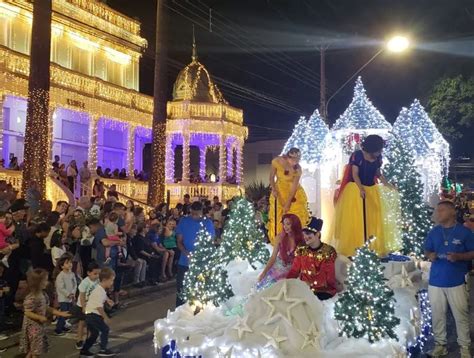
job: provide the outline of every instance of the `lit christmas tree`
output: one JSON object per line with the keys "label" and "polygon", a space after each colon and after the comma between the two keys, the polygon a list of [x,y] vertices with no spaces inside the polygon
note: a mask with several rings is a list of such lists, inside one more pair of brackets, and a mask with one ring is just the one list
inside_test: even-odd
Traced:
{"label": "lit christmas tree", "polygon": [[340,334],[348,337],[363,338],[367,339],[372,343],[386,337],[398,339],[394,331],[400,321],[395,315],[393,291],[384,284],[384,280],[383,269],[380,264],[376,253],[368,248],[368,243],[358,249],[354,261],[349,270],[348,285],[347,290],[340,295],[335,305],[335,318],[341,327]]}
{"label": "lit christmas tree", "polygon": [[404,107],[401,111],[394,124],[393,127],[392,133],[400,138],[402,138],[410,150],[414,153],[415,157],[426,156],[429,152],[429,146],[423,135],[421,134],[420,130],[413,125],[411,118],[410,111]]}
{"label": "lit christmas tree", "polygon": [[300,149],[302,155],[301,159],[303,162],[307,158],[309,151],[310,147],[308,142],[305,138],[307,137],[309,131],[306,118],[303,116],[301,116],[296,124],[290,137],[287,141],[283,149],[282,154],[286,154],[292,147]]}
{"label": "lit christmas tree", "polygon": [[388,162],[384,167],[384,174],[389,181],[397,186],[400,194],[401,210],[400,226],[402,230],[403,253],[408,254],[413,254],[420,257],[423,253],[423,246],[426,236],[432,225],[430,207],[423,201],[423,185],[415,164],[413,153],[409,148],[409,144],[399,137],[394,135],[391,139],[385,156]]}
{"label": "lit christmas tree", "polygon": [[182,298],[191,304],[200,305],[204,305],[210,302],[217,306],[221,302],[232,296],[232,291],[227,282],[227,273],[220,264],[218,252],[211,236],[205,229],[201,223],[201,228],[197,234],[194,251],[191,254],[189,260],[189,270],[185,273]]}
{"label": "lit christmas tree", "polygon": [[239,258],[243,260],[248,260],[249,264],[253,266],[257,262],[264,264],[269,260],[269,253],[265,245],[264,234],[260,228],[255,218],[255,212],[252,203],[241,197],[234,199],[228,219],[225,225],[222,237],[222,243],[219,249],[219,255],[224,266],[234,259]]}
{"label": "lit christmas tree", "polygon": [[309,164],[320,164],[323,160],[324,149],[327,143],[329,130],[328,126],[326,124],[320,115],[318,110],[315,110],[307,122],[308,132],[305,138],[308,143],[308,152],[304,161]]}
{"label": "lit christmas tree", "polygon": [[345,111],[336,122],[333,127],[334,130],[345,130],[349,132],[355,129],[361,130],[380,129],[391,129],[390,123],[386,121],[384,117],[376,108],[368,98],[360,76],[358,78],[355,85],[353,100]]}

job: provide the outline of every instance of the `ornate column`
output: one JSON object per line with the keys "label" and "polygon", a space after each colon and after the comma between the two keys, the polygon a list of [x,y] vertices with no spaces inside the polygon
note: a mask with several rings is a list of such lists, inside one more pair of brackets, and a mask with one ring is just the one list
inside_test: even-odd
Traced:
{"label": "ornate column", "polygon": [[48,152],[47,156],[49,163],[47,170],[48,168],[48,173],[51,168],[52,156],[52,149],[54,137],[54,120],[56,117],[56,107],[50,106],[49,109],[49,114],[48,122],[49,126],[48,131]]}
{"label": "ornate column", "polygon": [[228,142],[227,144],[226,142],[227,150],[227,171],[226,176],[231,177],[234,175],[234,167],[233,158],[234,152],[233,148],[234,143],[232,142]]}
{"label": "ornate column", "polygon": [[175,146],[173,142],[173,140],[175,136],[175,134],[167,134],[166,137],[166,150],[165,159],[166,157],[165,166],[165,181],[168,183],[174,183],[174,179],[175,173],[174,174],[175,156]]}
{"label": "ornate column", "polygon": [[199,174],[202,180],[204,180],[206,173],[206,160],[207,146],[203,143],[201,143],[199,147],[200,153],[200,159]]}
{"label": "ornate column", "polygon": [[190,136],[189,132],[185,131],[183,134],[183,155],[182,166],[183,164],[182,171],[182,182],[185,183],[189,183],[190,175]]}
{"label": "ornate column", "polygon": [[243,162],[242,158],[243,154],[243,141],[240,137],[236,142],[237,155],[236,164],[236,171],[235,176],[236,174],[236,180],[237,184],[242,184]]}
{"label": "ornate column", "polygon": [[226,146],[226,136],[222,134],[221,134],[219,138],[219,173],[220,183],[225,183],[226,181],[227,172],[226,159],[226,150],[225,152]]}
{"label": "ornate column", "polygon": [[128,156],[127,160],[128,168],[128,175],[130,179],[134,179],[133,175],[135,168],[135,140],[136,126],[131,124],[128,127]]}
{"label": "ornate column", "polygon": [[[3,158],[3,140],[4,122],[4,107],[5,97],[3,94],[0,98],[0,158]],[[9,162],[5,162],[5,167],[8,167]]]}
{"label": "ornate column", "polygon": [[89,136],[88,145],[89,143],[88,150],[88,160],[89,168],[92,174],[95,175],[97,166],[97,152],[98,132],[97,134],[99,116],[94,114],[89,117]]}

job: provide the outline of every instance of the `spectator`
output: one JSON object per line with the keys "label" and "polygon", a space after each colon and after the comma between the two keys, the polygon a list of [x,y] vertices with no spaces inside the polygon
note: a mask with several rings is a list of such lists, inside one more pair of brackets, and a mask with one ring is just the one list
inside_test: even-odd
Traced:
{"label": "spectator", "polygon": [[176,307],[177,307],[185,303],[181,298],[181,294],[183,289],[184,276],[188,268],[188,260],[189,254],[193,251],[197,233],[202,224],[214,239],[215,233],[213,223],[209,219],[203,218],[202,210],[203,210],[201,202],[194,202],[190,208],[190,216],[181,218],[176,230],[177,238],[177,244],[180,251],[180,257],[177,269],[177,280],[176,278],[178,296],[177,294]]}
{"label": "spectator", "polygon": [[137,225],[133,225],[129,233],[129,236],[127,240],[127,250],[130,257],[133,261],[134,274],[134,278],[133,283],[135,287],[141,288],[145,286],[146,282],[146,273],[147,267],[146,260],[142,258],[138,255],[137,249],[134,244],[136,242],[132,239],[137,236]]}
{"label": "spectator", "polygon": [[[61,271],[59,273],[56,278],[55,283],[57,298],[59,303],[60,311],[66,313],[70,311],[72,307],[72,303],[75,302],[75,296],[78,284],[77,281],[76,276],[72,271],[73,262],[70,254],[67,253],[62,255],[58,261],[57,266]],[[71,330],[66,327],[66,322],[63,316],[58,316],[55,332],[56,336],[62,336]]]}
{"label": "spectator", "polygon": [[33,269],[40,268],[45,270],[48,272],[52,271],[51,259],[47,252],[46,247],[44,240],[49,234],[50,228],[46,223],[41,223],[35,227],[32,234],[28,240],[29,255],[31,263]]}
{"label": "spectator", "polygon": [[116,189],[116,185],[114,184],[112,184],[107,192],[107,200],[109,197],[113,197],[117,200],[119,199],[119,195]]}
{"label": "spectator", "polygon": [[72,160],[66,169],[68,184],[69,191],[70,190],[73,194],[75,191],[75,187],[78,174],[78,169],[75,160]]}
{"label": "spectator", "polygon": [[53,171],[57,173],[59,172],[60,161],[60,157],[57,155],[55,155],[54,158],[54,160],[52,164]]}
{"label": "spectator", "polygon": [[185,215],[189,215],[190,213],[190,207],[191,205],[190,196],[189,194],[185,194],[183,198],[184,202],[182,209],[182,214]]}
{"label": "spectator", "polygon": [[122,168],[119,174],[119,178],[122,179],[127,179],[127,173],[125,168]]}
{"label": "spectator", "polygon": [[38,188],[37,182],[33,180],[32,180],[26,192],[25,196],[26,204],[29,208],[29,217],[31,218],[35,216],[38,211],[40,206],[41,194]]}
{"label": "spectator", "polygon": [[157,217],[160,222],[164,221],[168,216],[168,205],[165,203],[160,203],[156,209],[156,213]]}
{"label": "spectator", "polygon": [[168,250],[172,250],[174,253],[174,258],[173,262],[172,271],[169,271],[169,277],[173,276],[173,272],[175,271],[175,267],[177,262],[179,258],[179,251],[177,247],[177,243],[175,230],[176,226],[176,222],[174,218],[170,216],[167,220],[163,222],[164,226],[160,236],[160,241],[163,247]]}
{"label": "spectator", "polygon": [[0,160],[0,168],[5,168],[5,161],[2,157]]}
{"label": "spectator", "polygon": [[425,243],[425,254],[432,263],[430,271],[428,292],[432,310],[433,330],[436,345],[430,355],[436,357],[448,355],[447,346],[446,318],[447,306],[448,304],[455,319],[461,358],[470,358],[470,335],[469,304],[465,277],[469,270],[470,261],[474,258],[474,234],[469,230],[456,222],[456,213],[454,204],[450,201],[442,201],[437,205],[436,214],[439,225],[434,227],[429,233]]}
{"label": "spectator", "polygon": [[[0,251],[8,248],[9,246],[7,239],[9,237],[13,234],[15,228],[13,225],[7,226],[5,222],[6,222],[7,218],[6,217],[6,212],[0,212]],[[1,254],[0,252],[0,258],[2,263],[5,267],[9,267],[8,260],[10,253],[6,249],[6,254]]]}
{"label": "spectator", "polygon": [[69,204],[65,201],[58,201],[56,205],[56,207],[55,211],[59,213],[61,217],[64,217],[66,214],[69,208]]}
{"label": "spectator", "polygon": [[90,348],[94,345],[100,333],[100,350],[97,355],[100,357],[114,356],[112,355],[116,355],[107,348],[108,344],[109,326],[110,322],[104,308],[105,303],[111,304],[110,300],[108,299],[106,290],[111,289],[114,283],[115,275],[113,270],[109,268],[103,268],[99,275],[99,284],[95,287],[86,303],[86,307],[85,311],[86,315],[86,322],[90,335],[86,340],[80,352],[80,355],[86,357],[92,357],[95,355],[90,352]]}
{"label": "spectator", "polygon": [[51,257],[53,266],[56,267],[57,265],[58,260],[67,252],[65,245],[66,240],[66,236],[62,230],[56,230],[53,234],[51,238]]}
{"label": "spectator", "polygon": [[119,168],[118,170],[117,168],[113,170],[111,178],[112,177],[114,179],[118,179],[120,178],[119,174],[120,176]]}
{"label": "spectator", "polygon": [[106,168],[103,174],[103,177],[106,178],[111,178],[112,174],[111,176],[111,170],[110,168]]}
{"label": "spectator", "polygon": [[101,166],[97,166],[96,171],[97,176],[102,177],[104,176],[104,174],[102,170],[102,167]]}
{"label": "spectator", "polygon": [[46,222],[50,227],[50,231],[49,235],[45,238],[44,242],[47,250],[51,250],[51,243],[52,237],[54,233],[55,232],[61,229],[60,220],[61,222],[61,217],[59,213],[60,212],[54,211],[49,214],[49,215],[46,221]]}
{"label": "spectator", "polygon": [[9,167],[9,169],[14,170],[20,170],[20,168],[18,162],[18,158],[14,156],[12,156],[10,160]]}
{"label": "spectator", "polygon": [[60,164],[59,169],[58,178],[62,184],[69,188],[69,184],[67,172],[65,164]]}
{"label": "spectator", "polygon": [[176,207],[170,210],[170,218],[171,218],[178,224],[181,217],[180,212],[178,208],[179,207]]}
{"label": "spectator", "polygon": [[83,161],[83,166],[79,169],[79,173],[81,186],[81,195],[87,195],[89,192],[89,183],[91,178],[91,174],[90,170],[88,166],[88,161]]}
{"label": "spectator", "polygon": [[104,183],[99,180],[101,179],[96,178],[94,182],[93,191],[93,196],[97,198],[101,198],[105,199],[105,189],[103,184]]}
{"label": "spectator", "polygon": [[[167,281],[169,277],[172,277],[172,268],[174,257],[174,251],[165,249],[160,240],[159,228],[159,224],[154,224],[150,229],[147,235],[152,247],[157,255],[161,258],[161,273],[159,281],[163,282]],[[166,272],[168,270],[168,277]]]}

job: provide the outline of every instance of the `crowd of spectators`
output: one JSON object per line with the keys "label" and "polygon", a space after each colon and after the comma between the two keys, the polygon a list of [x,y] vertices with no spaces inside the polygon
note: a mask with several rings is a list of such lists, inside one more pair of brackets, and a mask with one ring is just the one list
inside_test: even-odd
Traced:
{"label": "crowd of spectators", "polygon": [[[176,228],[180,221],[191,213],[191,198],[185,194],[182,202],[171,208],[164,203],[152,209],[135,205],[131,200],[124,203],[118,202],[118,194],[113,184],[107,192],[98,178],[94,185],[93,196],[81,196],[75,205],[62,201],[55,203],[42,199],[36,183],[32,182],[24,198],[18,198],[18,193],[4,181],[0,181],[0,323],[2,331],[9,328],[8,324],[21,308],[21,287],[25,286],[28,273],[36,272],[36,279],[40,280],[40,270],[46,271],[48,284],[45,291],[52,306],[61,312],[69,312],[80,300],[81,282],[106,267],[114,270],[114,280],[109,295],[111,312],[122,308],[121,298],[124,293],[122,286],[124,280],[139,288],[149,285],[157,285],[175,278],[181,253],[178,247]],[[212,223],[215,230],[215,240],[218,245],[224,222],[229,210],[215,197],[212,201],[203,199],[200,203],[203,215]],[[64,316],[57,319],[55,334],[62,335],[70,330]],[[84,341],[84,324],[77,330],[77,349],[81,348]],[[64,288],[59,282],[71,282],[71,276],[75,284]]]}

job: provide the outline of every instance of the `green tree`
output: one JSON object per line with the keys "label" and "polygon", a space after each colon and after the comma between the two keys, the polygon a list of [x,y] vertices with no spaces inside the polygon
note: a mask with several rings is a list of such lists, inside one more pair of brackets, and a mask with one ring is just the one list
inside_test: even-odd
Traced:
{"label": "green tree", "polygon": [[400,226],[402,230],[403,253],[408,254],[414,254],[420,257],[423,253],[423,244],[427,234],[432,225],[431,218],[431,211],[427,204],[423,201],[423,185],[421,181],[420,176],[416,169],[413,155],[408,142],[393,134],[385,155],[388,163],[384,168],[384,174],[389,181],[397,186],[400,194],[401,210]]}
{"label": "green tree", "polygon": [[244,260],[248,260],[249,264],[253,265],[257,262],[264,264],[269,260],[269,253],[265,245],[264,234],[260,228],[255,218],[255,211],[253,205],[246,199],[239,197],[232,202],[229,217],[225,225],[222,237],[222,243],[219,249],[222,262],[224,265],[237,258]]}
{"label": "green tree", "polygon": [[232,292],[231,288],[227,282],[227,273],[220,264],[220,262],[217,249],[210,234],[205,229],[201,223],[201,228],[196,236],[195,249],[191,254],[189,260],[189,270],[186,272],[184,280],[184,289],[182,295],[182,299],[192,304],[199,304],[203,305],[211,302],[216,305],[232,296]]}
{"label": "green tree", "polygon": [[364,246],[358,249],[354,261],[349,270],[348,287],[346,291],[340,295],[335,305],[335,318],[338,322],[340,326],[340,336],[344,335],[348,337],[363,338],[367,339],[372,343],[386,337],[398,339],[394,330],[400,321],[395,315],[393,291],[384,284],[384,280],[383,270],[376,253],[368,248],[368,242]]}
{"label": "green tree", "polygon": [[428,109],[431,117],[440,131],[455,147],[457,152],[470,148],[471,153],[473,153],[473,146],[468,145],[474,140],[474,76],[467,78],[461,75],[454,77],[442,78],[435,84],[430,94],[428,102]]}

